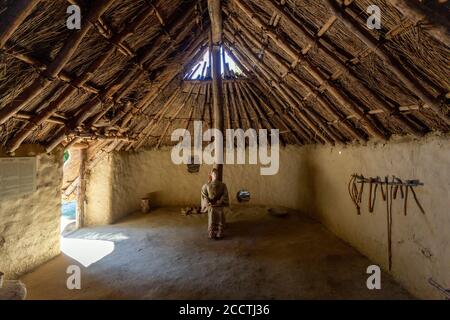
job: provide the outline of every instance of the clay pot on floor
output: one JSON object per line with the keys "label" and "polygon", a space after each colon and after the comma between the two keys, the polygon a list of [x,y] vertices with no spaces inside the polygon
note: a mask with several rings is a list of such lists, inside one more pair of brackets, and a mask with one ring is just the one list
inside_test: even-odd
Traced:
{"label": "clay pot on floor", "polygon": [[144,199],[146,198],[142,199],[141,200],[141,209],[142,213],[146,214],[150,213],[150,199]]}

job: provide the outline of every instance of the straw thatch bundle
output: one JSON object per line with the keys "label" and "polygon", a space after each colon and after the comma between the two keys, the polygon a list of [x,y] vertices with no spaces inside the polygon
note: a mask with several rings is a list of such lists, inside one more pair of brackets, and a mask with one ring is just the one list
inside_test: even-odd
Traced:
{"label": "straw thatch bundle", "polygon": [[[447,132],[450,127],[448,100],[450,84],[448,34],[442,31],[442,25],[433,25],[431,18],[448,14],[448,1],[421,3],[415,0],[400,6],[397,1],[381,0],[285,0],[223,0],[223,46],[246,74],[237,76],[228,70],[223,91],[224,124],[231,128],[279,128],[284,144],[336,143],[364,142],[370,139],[387,139],[394,134],[408,134],[420,137],[432,131]],[[176,128],[193,129],[194,120],[203,120],[206,129],[214,124],[210,73],[207,68],[199,81],[185,80],[186,76],[208,48],[209,20],[206,0],[103,0],[95,1],[67,0],[0,0],[0,143],[10,154],[26,143],[41,143],[49,151],[61,145],[67,147],[81,141],[89,142],[91,160],[114,150],[135,150],[147,146],[157,147],[170,144],[170,133]],[[80,31],[67,30],[67,5],[79,4],[85,20]],[[369,31],[365,25],[368,18],[367,7],[376,4],[382,9],[382,29]]]}

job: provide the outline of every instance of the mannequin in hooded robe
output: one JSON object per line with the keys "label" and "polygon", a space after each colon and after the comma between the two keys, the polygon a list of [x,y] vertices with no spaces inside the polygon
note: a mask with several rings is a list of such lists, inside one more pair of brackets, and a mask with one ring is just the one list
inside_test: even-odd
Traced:
{"label": "mannequin in hooded robe", "polygon": [[224,208],[229,206],[229,197],[226,184],[218,180],[218,170],[213,169],[209,177],[209,182],[202,187],[201,196],[202,212],[208,212],[208,233],[210,239],[220,239],[224,237],[225,219]]}

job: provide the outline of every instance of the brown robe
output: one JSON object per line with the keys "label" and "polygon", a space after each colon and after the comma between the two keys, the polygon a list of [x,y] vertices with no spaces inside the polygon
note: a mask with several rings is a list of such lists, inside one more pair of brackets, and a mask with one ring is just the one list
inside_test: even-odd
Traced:
{"label": "brown robe", "polygon": [[[224,208],[229,206],[229,197],[227,188],[226,184],[219,181],[215,181],[205,184],[202,188],[201,196],[202,202],[202,212],[208,212],[208,226],[209,236],[212,238],[219,238],[223,237],[223,230],[225,225],[225,221]],[[207,206],[209,202],[212,206]]]}

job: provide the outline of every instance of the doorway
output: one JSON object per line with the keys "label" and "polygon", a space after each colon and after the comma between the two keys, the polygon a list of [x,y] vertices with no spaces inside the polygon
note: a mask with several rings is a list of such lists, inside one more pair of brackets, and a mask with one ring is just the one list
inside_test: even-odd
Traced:
{"label": "doorway", "polygon": [[63,186],[61,195],[62,199],[61,204],[61,217],[60,221],[61,229],[60,227],[62,237],[76,230],[77,212],[77,191],[79,167],[79,161],[77,161],[77,153],[67,149],[64,153],[63,178]]}

